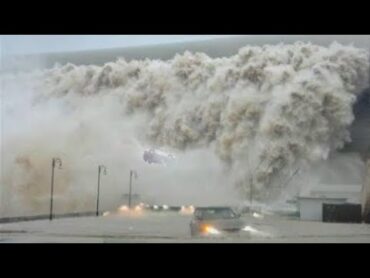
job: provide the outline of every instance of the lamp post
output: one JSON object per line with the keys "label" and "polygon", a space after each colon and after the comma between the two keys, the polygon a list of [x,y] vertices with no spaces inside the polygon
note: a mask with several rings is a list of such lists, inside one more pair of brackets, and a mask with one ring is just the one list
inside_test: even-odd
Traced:
{"label": "lamp post", "polygon": [[50,212],[49,217],[50,221],[52,220],[53,216],[53,200],[54,182],[54,170],[57,163],[60,170],[62,166],[62,162],[60,158],[53,158],[52,161],[52,166],[51,183],[51,188],[50,205]]}
{"label": "lamp post", "polygon": [[250,180],[250,209],[252,210],[253,195],[253,177],[251,177]]}
{"label": "lamp post", "polygon": [[105,175],[107,174],[107,170],[105,166],[103,165],[99,165],[98,168],[98,180],[97,197],[96,212],[96,216],[99,216],[99,206],[100,190],[100,180],[101,172],[103,169],[103,174]]}
{"label": "lamp post", "polygon": [[131,203],[132,187],[132,177],[133,175],[136,179],[137,178],[137,174],[136,171],[132,170],[130,170],[130,174],[129,187],[129,207],[131,210]]}

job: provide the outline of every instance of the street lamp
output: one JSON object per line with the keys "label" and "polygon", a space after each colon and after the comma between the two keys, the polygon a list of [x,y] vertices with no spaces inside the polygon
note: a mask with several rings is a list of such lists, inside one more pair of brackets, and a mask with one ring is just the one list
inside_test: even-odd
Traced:
{"label": "street lamp", "polygon": [[251,175],[250,180],[250,207],[252,211],[253,194],[253,178]]}
{"label": "street lamp", "polygon": [[62,162],[60,158],[53,158],[52,161],[52,167],[51,184],[51,189],[50,206],[50,213],[49,218],[51,222],[53,215],[53,200],[54,182],[54,170],[57,163],[60,170],[62,166]]}
{"label": "street lamp", "polygon": [[129,208],[131,208],[131,203],[132,187],[132,176],[134,176],[137,180],[137,172],[133,170],[130,170],[130,175],[129,190]]}
{"label": "street lamp", "polygon": [[101,172],[103,169],[103,174],[106,175],[107,173],[107,168],[103,165],[99,165],[98,168],[98,181],[97,198],[96,215],[97,216],[99,216],[99,206],[100,190],[100,178]]}

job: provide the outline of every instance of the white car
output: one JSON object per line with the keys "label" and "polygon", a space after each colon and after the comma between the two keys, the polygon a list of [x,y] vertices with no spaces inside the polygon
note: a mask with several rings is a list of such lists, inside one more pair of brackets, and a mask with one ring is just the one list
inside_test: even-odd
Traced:
{"label": "white car", "polygon": [[199,207],[195,209],[190,225],[191,236],[221,236],[227,234],[240,232],[245,226],[239,214],[235,213],[231,208],[227,207],[209,207],[199,208]]}

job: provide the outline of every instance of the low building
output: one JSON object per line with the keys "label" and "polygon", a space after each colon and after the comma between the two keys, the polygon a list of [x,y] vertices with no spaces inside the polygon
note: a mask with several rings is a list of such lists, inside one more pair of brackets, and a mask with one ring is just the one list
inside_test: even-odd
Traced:
{"label": "low building", "polygon": [[325,184],[321,184],[321,185],[314,188],[310,191],[310,196],[312,197],[331,198],[345,198],[346,202],[353,203],[361,203],[361,199],[363,187],[362,185],[351,184],[335,185]]}
{"label": "low building", "polygon": [[298,210],[299,210],[301,220],[318,221],[323,221],[323,204],[361,204],[361,200],[363,188],[361,185],[336,185],[322,184],[312,189],[308,194],[303,196],[299,196],[297,199]]}
{"label": "low building", "polygon": [[346,203],[346,198],[321,197],[320,197],[301,196],[297,198],[297,203],[301,221],[302,220],[311,221],[322,221],[323,219],[323,204],[341,204]]}

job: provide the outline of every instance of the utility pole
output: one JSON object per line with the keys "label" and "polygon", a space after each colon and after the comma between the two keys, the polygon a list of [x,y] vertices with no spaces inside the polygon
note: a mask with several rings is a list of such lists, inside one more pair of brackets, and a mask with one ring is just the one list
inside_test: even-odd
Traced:
{"label": "utility pole", "polygon": [[264,160],[260,160],[259,164],[257,166],[252,173],[251,171],[250,174],[250,181],[249,179],[250,185],[250,192],[249,196],[250,200],[250,211],[252,212],[253,196],[253,176],[260,167],[262,165],[263,161]]}
{"label": "utility pole", "polygon": [[101,172],[103,169],[103,174],[106,175],[107,173],[106,167],[103,165],[99,165],[98,168],[98,180],[97,197],[96,212],[96,216],[99,216],[99,207],[100,191],[100,180]]}
{"label": "utility pole", "polygon": [[49,217],[50,221],[52,220],[53,216],[53,202],[54,184],[54,170],[57,162],[60,170],[62,166],[62,162],[61,159],[57,158],[53,158],[52,161],[52,167],[51,184],[51,188],[50,205],[50,212]]}
{"label": "utility pole", "polygon": [[251,175],[250,182],[250,211],[252,211],[253,194],[253,179]]}
{"label": "utility pole", "polygon": [[[251,173],[250,180],[250,196],[249,194],[250,200],[250,207],[252,210],[253,196],[254,192],[253,187],[253,176],[255,172],[259,169],[263,162],[263,161],[262,159],[256,168],[255,168],[254,172]],[[266,169],[267,171],[270,168],[273,162],[274,161],[270,162],[270,163]]]}
{"label": "utility pole", "polygon": [[133,174],[136,179],[137,177],[137,175],[136,171],[132,170],[130,170],[129,188],[129,209],[131,209],[132,188],[132,180]]}
{"label": "utility pole", "polygon": [[289,178],[288,176],[288,179],[278,187],[281,188],[285,185],[286,186],[287,186],[293,178],[295,176],[299,173],[300,169],[298,167]]}

